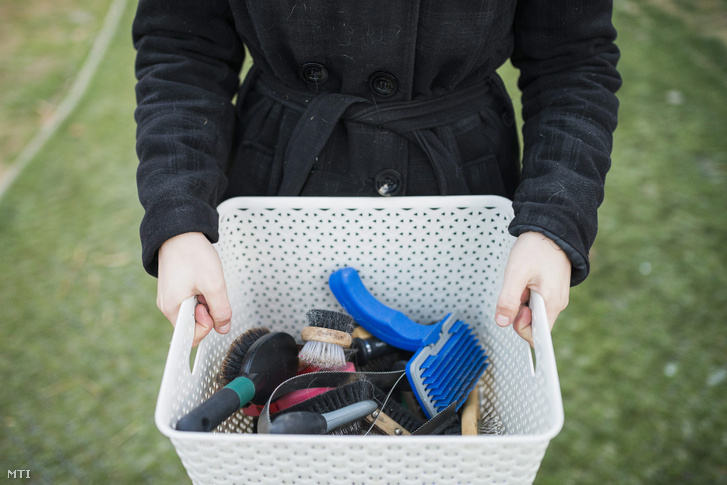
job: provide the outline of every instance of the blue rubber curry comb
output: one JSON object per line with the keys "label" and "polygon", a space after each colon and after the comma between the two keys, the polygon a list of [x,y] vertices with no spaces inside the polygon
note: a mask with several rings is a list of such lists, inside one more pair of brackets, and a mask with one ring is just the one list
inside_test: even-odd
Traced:
{"label": "blue rubber curry comb", "polygon": [[471,328],[452,313],[436,324],[430,325],[418,324],[399,311],[387,307],[370,294],[363,284],[356,270],[352,268],[341,268],[329,277],[329,285],[335,297],[347,312],[364,328],[377,338],[395,347],[415,353],[407,364],[406,373],[412,388],[425,414],[430,418],[448,407],[452,402],[456,402],[459,409],[487,367],[485,352]]}

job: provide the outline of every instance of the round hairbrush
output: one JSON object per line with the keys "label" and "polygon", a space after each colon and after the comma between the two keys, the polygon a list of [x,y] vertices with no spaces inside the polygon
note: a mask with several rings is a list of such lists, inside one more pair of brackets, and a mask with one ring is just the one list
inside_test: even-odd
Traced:
{"label": "round hairbrush", "polygon": [[[248,404],[264,404],[279,384],[296,375],[298,368],[298,347],[294,337],[284,332],[276,332],[262,334],[252,343],[246,351],[240,353],[236,352],[230,360],[231,363],[242,354],[237,375],[209,398],[186,415],[178,423],[175,429],[183,431],[211,431],[238,410]],[[226,373],[229,377],[230,367],[237,367],[229,363],[222,368],[228,367]],[[249,343],[250,339],[244,340]]]}
{"label": "round hairbrush", "polygon": [[257,327],[248,330],[237,337],[230,346],[221,365],[220,371],[217,377],[217,383],[221,386],[225,386],[240,375],[240,370],[245,356],[252,345],[263,336],[270,333],[270,329],[263,327]]}

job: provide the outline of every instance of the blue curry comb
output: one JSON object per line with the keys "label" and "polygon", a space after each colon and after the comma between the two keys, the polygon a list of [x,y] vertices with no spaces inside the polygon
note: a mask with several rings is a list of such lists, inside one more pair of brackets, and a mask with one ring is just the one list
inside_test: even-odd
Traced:
{"label": "blue curry comb", "polygon": [[438,323],[431,325],[418,324],[399,311],[387,307],[370,294],[362,282],[356,270],[352,268],[341,268],[329,277],[329,285],[335,297],[347,312],[364,328],[377,338],[395,347],[415,353],[406,365],[406,373],[412,388],[425,414],[430,418],[448,407],[451,403],[456,402],[459,409],[487,367],[487,355],[470,327],[451,313]]}

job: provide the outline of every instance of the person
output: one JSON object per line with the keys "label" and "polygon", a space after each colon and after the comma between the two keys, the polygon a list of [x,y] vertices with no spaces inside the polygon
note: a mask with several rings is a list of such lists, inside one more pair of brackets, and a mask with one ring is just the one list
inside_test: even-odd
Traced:
{"label": "person", "polygon": [[[621,84],[611,1],[549,0],[435,2],[374,0],[368,2],[342,1],[140,0],[132,29],[136,58],[138,193],[145,212],[140,229],[144,268],[158,279],[157,305],[173,324],[183,299],[197,294],[195,345],[213,329],[223,334],[230,330],[231,311],[219,258],[212,244],[218,239],[216,205],[233,196],[391,196],[493,194],[512,199],[515,216],[508,230],[517,238],[509,257],[494,319],[500,326],[510,326],[532,344],[529,291],[538,291],[545,300],[550,327],[567,304],[571,286],[581,283],[589,272],[588,252],[597,233],[597,210],[603,199],[618,109],[616,93]],[[495,70],[509,60],[518,70],[523,109],[522,158],[511,98]],[[254,63],[242,84],[239,76],[246,54]]]}

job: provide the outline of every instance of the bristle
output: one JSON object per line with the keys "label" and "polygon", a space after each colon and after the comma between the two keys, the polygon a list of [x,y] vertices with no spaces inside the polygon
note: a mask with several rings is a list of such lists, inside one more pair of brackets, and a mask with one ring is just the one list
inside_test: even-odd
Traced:
{"label": "bristle", "polygon": [[[299,359],[306,364],[325,369],[332,369],[341,367],[346,365],[346,356],[342,347],[333,343],[313,340],[308,340],[299,353]],[[323,328],[349,334],[355,329],[355,322],[351,316],[345,313],[331,310],[321,309],[312,309],[305,313],[310,327]]]}
{"label": "bristle", "polygon": [[[327,413],[357,402],[372,399],[374,386],[368,380],[360,379],[352,383],[349,383],[313,397],[279,412],[275,415],[297,411],[306,411],[320,413]],[[328,433],[337,435],[350,434],[360,434],[363,427],[358,420]]]}
{"label": "bristle", "polygon": [[461,420],[459,415],[455,413],[447,427],[442,431],[441,435],[462,435],[462,429]]}
{"label": "bristle", "polygon": [[481,417],[477,422],[477,431],[479,435],[504,435],[505,433],[504,428],[502,424],[499,419],[490,412]]}
{"label": "bristle", "polygon": [[324,369],[331,369],[345,366],[347,361],[344,350],[341,346],[330,343],[311,340],[305,343],[299,354],[299,359],[306,364]]}
{"label": "bristle", "polygon": [[431,354],[431,348],[436,348],[439,344],[421,349],[419,354],[415,358],[419,364],[410,366],[411,373],[415,381],[419,381],[417,393],[422,401],[427,401],[426,408],[427,415],[432,415],[444,409],[452,402],[458,402],[458,408],[462,405],[487,366],[487,356],[471,328],[462,321],[455,321],[446,332],[443,327],[443,334],[439,337],[446,340],[436,354]]}
{"label": "bristle", "polygon": [[286,409],[285,412],[296,411],[308,411],[322,413],[333,411],[341,408],[353,403],[370,399],[373,394],[374,385],[363,379],[359,379],[355,381],[335,388],[313,397]]}
{"label": "bristle", "polygon": [[305,313],[310,326],[340,331],[351,334],[356,326],[355,319],[346,313],[331,310],[321,309],[312,309]]}
{"label": "bristle", "polygon": [[257,327],[248,330],[236,338],[231,344],[223,361],[217,378],[217,382],[220,386],[224,386],[239,376],[242,363],[245,355],[252,345],[259,339],[271,331],[264,327]]}
{"label": "bristle", "polygon": [[386,400],[386,393],[377,387],[374,387],[373,392],[373,397],[379,402],[386,402],[383,411],[385,413],[410,433],[422,426],[425,422],[417,417],[417,416],[401,405],[397,401],[392,399]]}
{"label": "bristle", "polygon": [[363,434],[365,421],[362,419],[351,422],[343,426],[341,426],[333,430],[327,434],[336,436],[348,435],[358,435]]}

